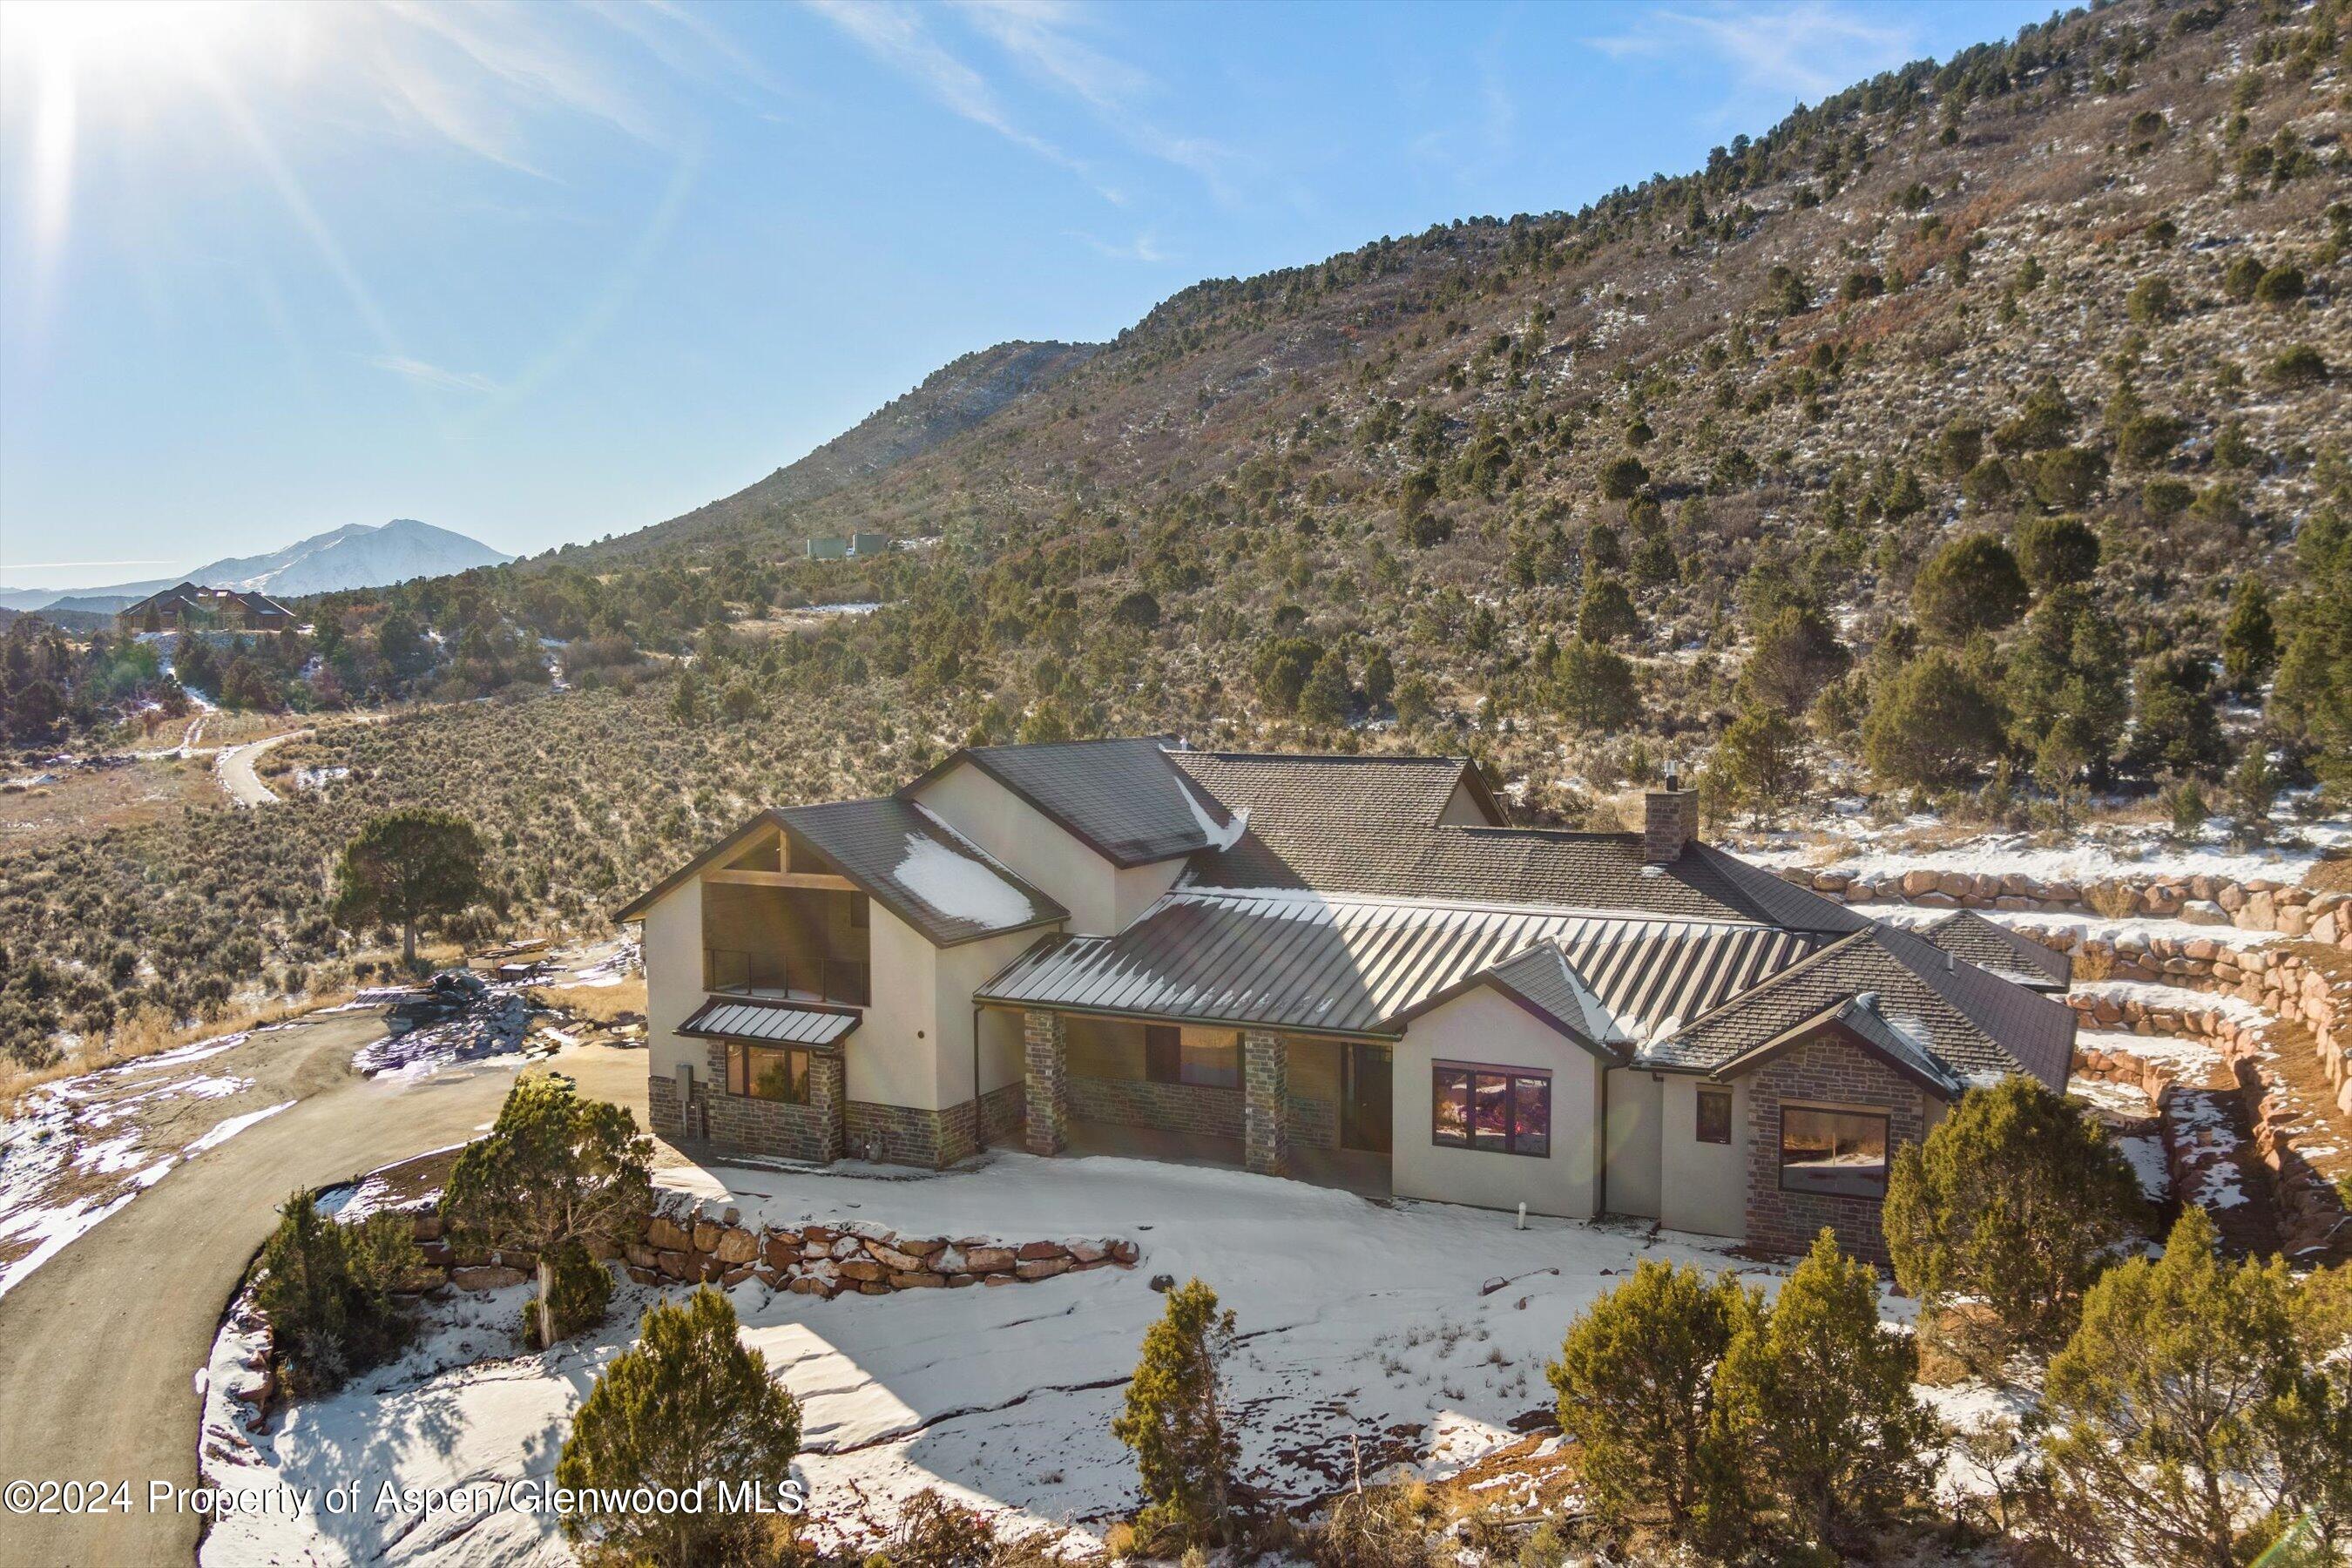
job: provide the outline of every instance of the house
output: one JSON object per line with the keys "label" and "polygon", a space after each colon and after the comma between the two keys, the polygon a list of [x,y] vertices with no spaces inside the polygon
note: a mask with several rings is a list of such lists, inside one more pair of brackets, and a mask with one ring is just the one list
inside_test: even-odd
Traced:
{"label": "house", "polygon": [[1214,1161],[1383,1194],[1585,1218],[1610,1213],[1795,1251],[1826,1223],[1852,1250],[1883,1258],[1877,1213],[1893,1150],[1923,1136],[1968,1087],[2020,1072],[2063,1089],[2074,1045],[2064,960],[1969,914],[1915,931],[1880,923],[1697,840],[1696,792],[1667,785],[1649,793],[1640,834],[1515,827],[1475,766],[1461,758],[1215,754],[1123,739],[961,750],[887,797],[764,810],[619,911],[644,925],[654,1130],[728,1153],[823,1162],[851,1155],[936,1167],[1002,1140],[1049,1156],[1069,1151]]}
{"label": "house", "polygon": [[828,561],[868,557],[887,552],[893,546],[890,535],[874,532],[856,531],[845,537],[811,537],[805,542],[805,558],[812,561]]}
{"label": "house", "polygon": [[202,586],[184,581],[124,607],[117,613],[117,629],[125,636],[145,631],[206,629],[279,631],[295,626],[294,614],[279,602],[260,592]]}

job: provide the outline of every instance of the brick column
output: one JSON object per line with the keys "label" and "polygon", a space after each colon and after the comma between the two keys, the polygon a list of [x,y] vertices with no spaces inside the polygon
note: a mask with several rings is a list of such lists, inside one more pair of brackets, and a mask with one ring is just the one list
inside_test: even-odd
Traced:
{"label": "brick column", "polygon": [[1279,1176],[1286,1174],[1288,1131],[1287,1049],[1282,1037],[1251,1030],[1242,1035],[1245,1166],[1254,1173]]}
{"label": "brick column", "polygon": [[842,1157],[845,1151],[845,1057],[838,1052],[812,1052],[810,1056],[809,1086],[809,1106],[820,1120],[821,1160],[828,1163]]}
{"label": "brick column", "polygon": [[1066,1026],[1060,1014],[1029,1010],[1024,1014],[1025,1143],[1031,1152],[1050,1157],[1066,1147],[1066,1128],[1067,1121]]}

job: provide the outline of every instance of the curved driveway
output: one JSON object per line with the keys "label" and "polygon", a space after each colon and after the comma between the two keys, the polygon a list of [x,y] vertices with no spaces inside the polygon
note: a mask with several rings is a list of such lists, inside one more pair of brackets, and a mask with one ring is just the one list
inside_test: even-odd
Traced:
{"label": "curved driveway", "polygon": [[282,798],[259,778],[254,764],[261,754],[281,743],[311,732],[306,728],[223,749],[216,754],[215,764],[219,778],[234,800],[240,805],[256,806],[278,804]]}
{"label": "curved driveway", "polygon": [[[456,1067],[411,1084],[360,1079],[348,1066],[355,1049],[382,1030],[373,1014],[335,1014],[261,1037],[237,1069],[299,1103],[195,1157],[70,1246],[0,1300],[0,1478],[128,1480],[141,1508],[151,1479],[194,1488],[200,1408],[193,1376],[205,1363],[222,1311],[289,1191],[339,1182],[382,1164],[468,1139],[492,1119],[516,1075],[511,1068]],[[0,1564],[89,1565],[189,1563],[199,1537],[194,1515],[0,1517]],[[644,1124],[645,1054],[588,1047],[555,1059],[589,1094],[629,1106]]]}

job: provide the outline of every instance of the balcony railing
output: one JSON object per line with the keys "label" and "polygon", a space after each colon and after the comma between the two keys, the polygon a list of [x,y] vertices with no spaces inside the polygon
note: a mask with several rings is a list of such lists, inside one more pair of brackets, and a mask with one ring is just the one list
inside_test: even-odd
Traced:
{"label": "balcony railing", "polygon": [[826,958],[790,963],[777,952],[706,947],[707,990],[716,993],[825,1001],[850,1005],[870,1005],[870,966],[866,961]]}

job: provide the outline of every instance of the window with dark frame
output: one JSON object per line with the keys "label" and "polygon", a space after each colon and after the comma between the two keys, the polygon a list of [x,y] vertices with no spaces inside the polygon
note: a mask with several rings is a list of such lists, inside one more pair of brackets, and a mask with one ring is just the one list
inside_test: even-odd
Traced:
{"label": "window with dark frame", "polygon": [[1727,1089],[1700,1089],[1696,1091],[1696,1140],[1701,1143],[1729,1144],[1732,1141],[1732,1093]]}
{"label": "window with dark frame", "polygon": [[1549,1146],[1549,1074],[1519,1069],[1439,1064],[1433,1068],[1432,1139],[1434,1145],[1547,1158]]}
{"label": "window with dark frame", "polygon": [[1885,1196],[1888,1166],[1889,1117],[1885,1114],[1785,1105],[1781,1110],[1779,1184],[1783,1190],[1879,1200]]}
{"label": "window with dark frame", "polygon": [[756,1046],[730,1041],[727,1047],[727,1089],[730,1095],[793,1104],[809,1103],[809,1052],[799,1048]]}
{"label": "window with dark frame", "polygon": [[1173,1084],[1181,1081],[1181,1030],[1177,1026],[1149,1025],[1144,1027],[1146,1079],[1152,1083]]}

